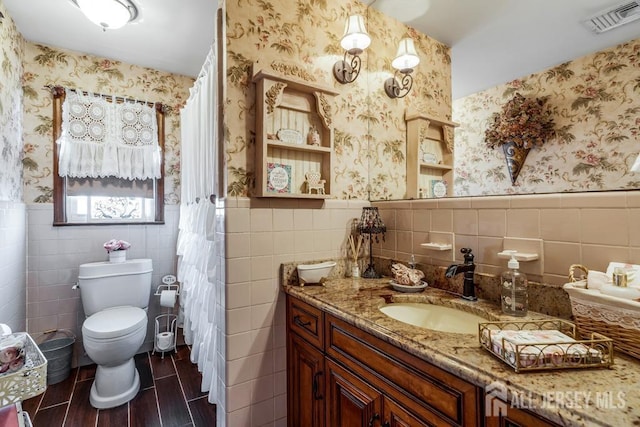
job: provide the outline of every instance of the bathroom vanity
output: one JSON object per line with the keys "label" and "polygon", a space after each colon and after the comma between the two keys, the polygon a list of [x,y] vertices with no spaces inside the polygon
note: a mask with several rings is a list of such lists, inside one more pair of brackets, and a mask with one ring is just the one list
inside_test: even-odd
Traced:
{"label": "bathroom vanity", "polygon": [[[439,332],[410,325],[388,317],[378,309],[385,304],[397,302],[424,302],[453,307],[496,320],[504,318],[497,307],[484,301],[468,302],[437,289],[429,289],[417,294],[400,294],[388,286],[388,279],[370,280],[348,278],[329,281],[323,286],[285,286],[287,305],[288,419],[290,426],[477,426],[631,425],[640,418],[637,384],[640,379],[640,365],[632,359],[617,357],[614,369],[555,371],[518,374],[480,348],[477,336]],[[586,392],[623,393],[624,407],[603,408],[603,402],[585,401],[581,408],[564,404],[548,405],[549,396],[554,392],[579,393]],[[509,389],[502,394],[491,385],[497,382]]]}
{"label": "bathroom vanity", "polygon": [[290,401],[289,413],[290,425],[305,426],[409,425],[413,426],[446,425],[474,426],[478,424],[479,404],[479,392],[475,386],[380,339],[336,317],[293,297],[289,296],[287,306],[289,371],[289,396],[293,397]]}

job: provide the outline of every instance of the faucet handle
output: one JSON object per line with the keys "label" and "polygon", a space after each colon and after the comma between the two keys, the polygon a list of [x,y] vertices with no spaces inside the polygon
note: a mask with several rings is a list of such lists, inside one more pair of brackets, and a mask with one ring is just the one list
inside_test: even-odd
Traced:
{"label": "faucet handle", "polygon": [[471,248],[470,248],[465,247],[460,249],[460,253],[464,254],[464,258],[465,264],[472,264],[474,260],[474,255]]}

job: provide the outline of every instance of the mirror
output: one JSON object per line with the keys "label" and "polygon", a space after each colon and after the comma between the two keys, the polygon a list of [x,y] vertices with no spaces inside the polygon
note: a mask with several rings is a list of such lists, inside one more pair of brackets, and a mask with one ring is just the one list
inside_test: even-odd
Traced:
{"label": "mirror", "polygon": [[[568,1],[576,9],[571,24],[586,35],[589,44],[581,43],[581,53],[570,59],[544,64],[546,53],[556,51],[541,37],[542,46],[526,45],[537,37],[523,41],[519,56],[511,59],[512,64],[527,63],[531,71],[509,76],[505,69],[491,73],[505,79],[497,81],[485,76],[488,84],[479,91],[464,93],[452,102],[453,117],[443,116],[448,99],[442,94],[450,88],[437,83],[440,71],[434,57],[441,63],[449,60],[439,44],[418,31],[407,30],[414,40],[422,60],[415,72],[412,92],[405,98],[392,100],[385,96],[381,81],[389,77],[395,48],[390,45],[403,36],[375,27],[388,18],[381,13],[386,0],[374,0],[368,9],[369,31],[378,38],[388,37],[385,48],[368,51],[370,115],[379,114],[382,119],[369,122],[370,161],[369,180],[371,201],[407,198],[407,191],[413,185],[423,190],[422,196],[434,198],[434,183],[438,180],[431,168],[417,165],[426,182],[410,183],[408,174],[384,174],[388,164],[403,171],[408,162],[442,162],[445,155],[427,147],[434,137],[433,118],[456,121],[461,125],[455,129],[454,170],[446,197],[620,190],[640,188],[640,174],[629,171],[639,154],[637,143],[637,107],[640,97],[636,82],[637,75],[636,52],[640,47],[637,35],[640,20],[594,36],[581,21],[611,5],[608,0]],[[517,92],[527,97],[549,97],[548,105],[553,114],[557,136],[529,152],[516,182],[512,184],[503,150],[488,148],[483,135],[493,117]],[[406,110],[422,113],[431,118],[427,133],[417,133],[418,144],[406,143]],[[485,75],[490,56],[477,47],[471,59],[455,57],[452,79],[461,77],[454,67],[462,66],[473,73]],[[469,28],[457,43],[453,55],[465,54],[472,38],[483,39],[483,27]],[[502,15],[515,7],[541,8],[532,3],[516,5],[500,0],[493,0],[484,9]],[[541,29],[548,25],[537,18],[548,18],[548,11],[519,11]],[[385,179],[391,182],[404,179],[399,185],[405,189],[396,193],[380,191]],[[516,29],[525,23],[516,22],[502,38],[518,40]],[[497,28],[496,18],[490,18],[484,30]],[[431,0],[432,9],[446,7],[439,0]],[[404,17],[408,25],[416,25],[421,20]],[[453,81],[455,87],[466,85]]]}

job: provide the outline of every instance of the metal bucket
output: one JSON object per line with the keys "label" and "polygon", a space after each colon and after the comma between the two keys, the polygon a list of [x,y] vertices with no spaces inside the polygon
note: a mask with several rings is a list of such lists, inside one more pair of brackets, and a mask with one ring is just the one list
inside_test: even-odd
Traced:
{"label": "metal bucket", "polygon": [[38,346],[48,362],[47,367],[47,384],[50,385],[58,383],[68,378],[71,370],[73,348],[76,338],[74,334],[67,330],[53,330],[45,332],[39,339]]}

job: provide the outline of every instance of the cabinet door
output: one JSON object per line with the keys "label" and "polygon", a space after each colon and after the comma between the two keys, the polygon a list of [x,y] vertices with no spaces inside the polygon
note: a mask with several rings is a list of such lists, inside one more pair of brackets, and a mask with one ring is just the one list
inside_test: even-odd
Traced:
{"label": "cabinet door", "polygon": [[485,425],[488,427],[553,427],[557,425],[530,412],[509,406],[508,404],[500,400],[504,405],[493,406],[498,410],[498,416],[487,416]]}
{"label": "cabinet door", "polygon": [[373,388],[328,358],[326,362],[327,374],[327,425],[334,427],[377,427],[381,425],[381,403],[382,397],[379,391]]}
{"label": "cabinet door", "polygon": [[425,422],[438,426],[443,425],[453,425],[469,427],[475,427],[482,423],[478,399],[478,390],[476,386],[410,354],[403,350],[370,334],[328,314],[325,314],[325,353],[364,381],[376,388]]}
{"label": "cabinet door", "polygon": [[295,334],[290,332],[288,346],[288,423],[289,427],[320,427],[324,426],[324,355],[318,350]]}
{"label": "cabinet door", "polygon": [[422,421],[409,412],[396,402],[386,396],[383,398],[383,417],[384,421],[382,425],[384,427],[430,427],[433,425]]}

